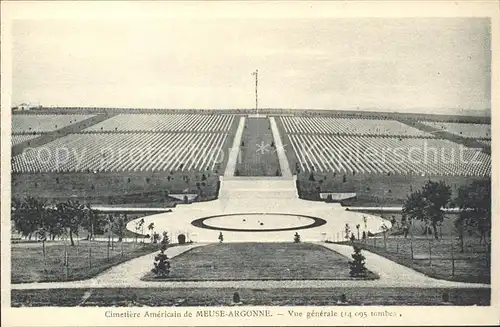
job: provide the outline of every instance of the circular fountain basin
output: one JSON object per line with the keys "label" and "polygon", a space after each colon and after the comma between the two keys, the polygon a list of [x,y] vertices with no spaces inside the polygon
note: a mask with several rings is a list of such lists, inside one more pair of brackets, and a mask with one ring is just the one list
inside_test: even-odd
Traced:
{"label": "circular fountain basin", "polygon": [[231,214],[206,217],[194,220],[191,225],[201,228],[224,231],[249,232],[271,232],[297,230],[312,228],[321,226],[327,223],[324,219],[308,216],[292,214],[266,213],[242,213],[240,214]]}

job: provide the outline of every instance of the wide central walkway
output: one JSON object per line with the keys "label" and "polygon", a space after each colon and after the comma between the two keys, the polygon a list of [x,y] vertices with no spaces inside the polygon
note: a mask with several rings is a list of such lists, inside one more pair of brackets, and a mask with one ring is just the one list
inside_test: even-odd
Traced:
{"label": "wide central walkway", "polygon": [[[276,156],[279,160],[279,168],[283,176],[254,176],[248,177],[234,176],[247,118],[241,116],[224,175],[220,177],[220,186],[218,200],[176,206],[171,212],[159,213],[144,217],[146,226],[153,222],[156,230],[168,232],[170,239],[176,239],[181,233],[194,242],[217,242],[220,232],[223,231],[225,242],[285,242],[293,240],[294,233],[299,232],[303,241],[336,241],[344,232],[346,223],[353,227],[359,224],[372,233],[380,232],[383,224],[390,227],[390,223],[377,216],[347,211],[338,204],[303,200],[298,197],[295,177],[291,174],[279,130],[273,117],[251,118],[267,121],[265,130],[271,130]],[[134,231],[135,220],[126,225],[129,230]]]}
{"label": "wide central walkway", "polygon": [[[197,242],[217,242],[220,232],[223,232],[225,242],[285,242],[293,240],[294,233],[298,231],[303,241],[338,241],[344,234],[346,223],[353,229],[357,224],[362,225],[364,230],[374,233],[380,232],[383,225],[390,227],[391,223],[377,216],[347,211],[338,204],[303,200],[298,197],[295,178],[291,173],[278,128],[273,117],[250,118],[262,122],[267,120],[265,130],[271,129],[275,152],[274,156],[278,159],[282,176],[253,176],[249,177],[235,176],[240,147],[247,119],[243,117],[240,119],[224,175],[220,179],[220,186],[218,199],[206,202],[197,202],[187,205],[179,205],[170,212],[150,215],[144,218],[146,226],[153,222],[156,230],[168,232],[171,239],[177,239],[179,234],[183,234],[190,240]],[[135,231],[133,220],[127,226],[128,230]],[[272,216],[280,219],[271,219]],[[314,220],[314,224],[308,223]]]}
{"label": "wide central walkway", "polygon": [[[260,117],[241,117],[238,126],[229,155],[228,162],[224,174],[225,178],[234,176],[238,166],[242,171],[238,171],[242,175],[253,175],[272,176],[275,178],[292,179],[292,175],[279,130],[275,121],[274,117],[258,116]],[[276,176],[275,173],[278,167],[282,176]],[[276,161],[279,163],[276,167]],[[267,126],[270,130],[269,134]]]}

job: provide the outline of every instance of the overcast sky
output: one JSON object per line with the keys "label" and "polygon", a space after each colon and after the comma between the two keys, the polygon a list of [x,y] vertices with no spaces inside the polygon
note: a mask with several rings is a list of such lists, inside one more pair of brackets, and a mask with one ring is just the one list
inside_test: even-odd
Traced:
{"label": "overcast sky", "polygon": [[255,104],[253,70],[259,69],[259,107],[279,108],[359,109],[384,111],[452,113],[458,110],[482,110],[490,108],[490,25],[487,19],[462,19],[450,18],[388,19],[331,18],[302,20],[296,19],[269,20],[257,19],[102,21],[36,20],[16,21],[13,28],[13,105],[25,102],[64,106],[160,107],[171,108],[252,108]]}

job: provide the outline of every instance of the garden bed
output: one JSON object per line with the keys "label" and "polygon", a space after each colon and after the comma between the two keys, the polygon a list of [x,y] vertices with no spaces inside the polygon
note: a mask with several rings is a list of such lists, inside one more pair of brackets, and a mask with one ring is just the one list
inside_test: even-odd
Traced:
{"label": "garden bed", "polygon": [[194,248],[182,254],[171,259],[171,269],[169,277],[164,279],[158,278],[152,272],[145,275],[141,280],[150,281],[197,281],[218,280],[222,281],[233,280],[336,280],[379,279],[375,273],[368,271],[366,277],[356,278],[349,276],[349,259],[336,252],[318,245],[303,243],[223,243]]}

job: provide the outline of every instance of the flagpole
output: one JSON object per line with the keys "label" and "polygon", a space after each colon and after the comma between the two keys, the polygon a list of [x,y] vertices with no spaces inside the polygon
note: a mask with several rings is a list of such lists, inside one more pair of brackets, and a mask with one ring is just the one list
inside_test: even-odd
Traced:
{"label": "flagpole", "polygon": [[251,75],[255,75],[255,102],[256,114],[258,114],[258,69],[256,69],[256,71]]}

